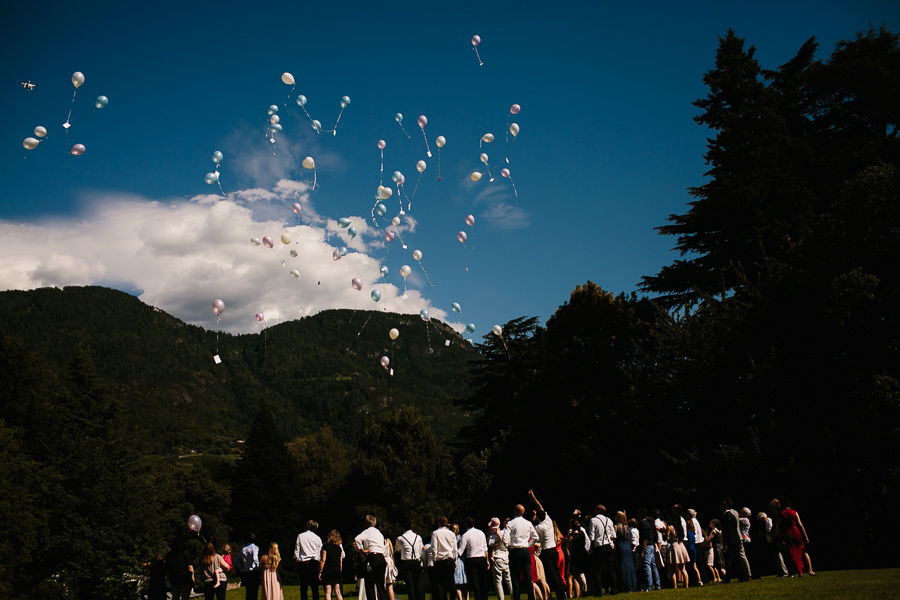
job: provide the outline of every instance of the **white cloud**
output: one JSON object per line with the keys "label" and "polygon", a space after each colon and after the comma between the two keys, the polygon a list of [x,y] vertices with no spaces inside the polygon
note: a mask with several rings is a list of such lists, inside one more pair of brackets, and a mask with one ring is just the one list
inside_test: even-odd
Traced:
{"label": "white cloud", "polygon": [[[376,228],[369,216],[348,216],[359,234],[351,241],[347,230],[320,216],[309,199],[307,183],[281,179],[271,189],[255,188],[229,193],[227,198],[211,195],[198,196],[188,201],[161,202],[134,196],[109,194],[94,198],[82,220],[49,220],[31,224],[0,223],[0,285],[4,289],[31,289],[39,287],[77,285],[106,285],[141,290],[140,299],[193,324],[235,332],[254,332],[260,329],[253,315],[262,311],[268,323],[311,315],[328,308],[346,308],[416,314],[424,307],[433,318],[446,319],[447,312],[431,305],[419,292],[410,288],[405,297],[399,274],[392,271],[385,280],[379,275],[380,262],[400,240],[385,242],[383,225]],[[419,265],[410,260],[413,274],[407,284],[428,288]],[[210,306],[217,297],[227,304],[218,324]],[[272,236],[275,247],[253,246],[250,239]],[[400,237],[417,224],[409,217],[397,228]],[[345,245],[349,253],[333,261],[333,249]],[[362,279],[362,292],[350,286],[353,277]],[[294,201],[302,206],[300,217],[290,211]],[[378,304],[369,295],[374,288],[382,292]],[[281,242],[283,232],[291,237],[289,245]],[[300,278],[291,277],[291,270],[298,270]]]}

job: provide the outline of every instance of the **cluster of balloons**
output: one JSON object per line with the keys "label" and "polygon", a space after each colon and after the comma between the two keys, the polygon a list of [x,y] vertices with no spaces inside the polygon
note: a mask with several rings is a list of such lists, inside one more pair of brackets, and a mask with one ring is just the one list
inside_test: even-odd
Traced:
{"label": "cluster of balloons", "polygon": [[[407,210],[411,210],[411,199],[415,197],[424,172],[429,169],[428,159],[433,157],[430,141],[426,129],[430,120],[423,113],[416,120],[423,136],[425,156],[414,163],[419,176],[411,195],[407,196],[404,173],[394,169],[391,179],[395,189],[384,181],[384,160],[387,141],[378,138],[376,145],[380,154],[380,180],[376,190],[371,215],[374,225],[380,228],[379,219],[389,220],[393,228],[385,226],[384,237],[388,251],[391,243],[399,234],[405,199]],[[487,149],[499,136],[487,131],[479,138],[479,159],[484,169],[470,173],[472,181],[479,181],[485,176],[494,181],[493,171],[498,165],[492,164]],[[325,130],[319,120],[312,118],[307,108],[308,100],[303,94],[296,96],[295,100],[317,133],[330,132],[334,135],[343,113],[351,105],[349,95],[340,98],[340,109],[333,129]],[[267,136],[274,145],[276,134],[283,131],[278,105],[273,104],[268,107]],[[514,142],[520,130],[519,124],[511,120],[522,111],[520,105],[514,103],[509,110],[505,137],[508,150],[511,134]],[[464,220],[470,230],[460,229],[456,239],[465,247],[474,232],[475,216],[469,213]],[[214,171],[206,174],[205,179],[208,184],[219,183],[219,167],[223,159],[222,153],[217,151],[213,153]],[[360,233],[347,216],[336,219],[339,228],[346,230],[350,243]],[[448,141],[442,134],[433,139],[437,154],[437,182],[441,181],[441,151]],[[281,77],[283,83],[291,87],[284,105],[285,110],[296,87],[296,80],[290,72],[284,72]],[[398,271],[404,282],[403,299],[407,298],[406,291],[408,278],[413,274],[410,264],[402,264]],[[312,156],[307,156],[300,162],[303,168],[315,172],[311,190],[316,188],[316,162]],[[510,180],[516,197],[517,193],[511,174],[508,152],[500,172],[502,177]],[[261,238],[251,238],[251,245],[262,245],[274,250],[275,244],[273,237],[265,236]],[[388,214],[388,205],[396,190],[400,210],[392,218]],[[364,291],[364,277],[354,276],[349,279],[351,288],[356,291]],[[415,248],[411,253],[428,279],[428,274],[422,262],[423,251]],[[480,65],[484,64],[477,49],[482,39],[477,34],[471,38],[472,46]],[[332,248],[333,263],[348,254],[347,247]],[[373,286],[369,295],[373,302],[381,302],[383,290]],[[393,118],[410,140],[412,138],[403,125],[404,115],[398,112]],[[212,305],[217,318],[224,310],[224,303],[219,299]],[[380,279],[386,279],[391,271],[385,264],[379,267]],[[462,306],[455,301],[450,304],[451,312],[462,313]],[[281,236],[281,242],[286,245],[291,244],[291,235],[285,231]],[[422,309],[419,315],[424,322],[431,322],[428,310]],[[388,334],[392,341],[398,339],[400,331],[393,327]],[[390,358],[384,355],[379,361],[386,370],[390,367]],[[465,327],[465,334],[475,333],[475,325],[469,322]],[[292,209],[299,219],[301,213],[301,205],[294,202]],[[292,268],[289,273],[293,278],[300,279],[300,271]],[[502,339],[502,328],[498,325],[491,331]],[[260,322],[264,319],[262,312],[256,314],[256,320]],[[291,249],[290,256],[297,257],[297,249]],[[403,249],[408,247],[400,238]]]}
{"label": "cluster of balloons", "polygon": [[[27,150],[35,150],[39,145],[48,135],[48,130],[43,126],[38,125],[33,129],[34,137],[26,137],[23,141],[23,147]],[[71,78],[72,83],[75,89],[72,100],[73,108],[78,89],[85,83],[85,76],[80,72],[74,72]],[[79,156],[85,153],[86,149],[84,145],[80,143],[76,143],[69,148],[69,154]],[[94,103],[95,109],[102,109],[108,105],[109,99],[104,94],[96,98]],[[64,124],[60,126],[68,135],[68,130],[71,126],[72,107],[70,109],[68,116]]]}

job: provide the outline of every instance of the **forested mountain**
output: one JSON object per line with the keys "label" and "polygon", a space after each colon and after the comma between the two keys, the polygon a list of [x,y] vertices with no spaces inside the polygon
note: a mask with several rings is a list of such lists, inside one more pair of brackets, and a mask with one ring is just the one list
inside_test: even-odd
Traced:
{"label": "forested mountain", "polygon": [[[189,325],[122,292],[98,287],[70,287],[0,292],[0,331],[59,368],[66,368],[80,349],[91,355],[99,376],[113,386],[115,400],[124,408],[125,424],[135,444],[149,452],[162,454],[192,450],[199,452],[229,452],[235,441],[245,437],[260,400],[264,398],[276,416],[284,435],[290,439],[328,425],[338,438],[351,443],[361,430],[362,417],[399,404],[420,407],[426,416],[437,416],[433,424],[439,436],[449,441],[467,420],[452,401],[468,394],[468,362],[474,354],[470,344],[443,323],[414,316],[351,310],[328,310],[314,316],[269,327],[260,333],[234,336]],[[388,355],[393,375],[379,364],[380,357]],[[402,332],[393,342],[387,333],[393,327]],[[212,359],[219,354],[221,365]]]}

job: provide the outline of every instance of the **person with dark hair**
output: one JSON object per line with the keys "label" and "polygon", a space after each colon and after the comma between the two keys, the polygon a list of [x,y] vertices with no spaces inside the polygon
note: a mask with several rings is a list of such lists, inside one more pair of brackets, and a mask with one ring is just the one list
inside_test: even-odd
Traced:
{"label": "person with dark hair", "polygon": [[714,583],[722,583],[725,569],[724,546],[723,534],[720,528],[721,524],[720,520],[715,518],[710,521],[710,528],[707,538],[709,540],[710,550],[708,561],[708,566]]}
{"label": "person with dark hair", "polygon": [[559,571],[557,546],[552,519],[535,496],[533,490],[529,490],[528,495],[536,507],[532,519],[540,541],[540,553],[538,557],[544,568],[546,580],[554,589],[558,600],[565,600],[566,594],[562,576]]}
{"label": "person with dark hair", "polygon": [[387,600],[388,596],[385,584],[385,573],[387,564],[385,558],[385,537],[376,526],[377,522],[375,515],[366,515],[365,520],[368,527],[355,538],[355,545],[358,551],[365,559],[365,570],[364,585],[367,600]]}
{"label": "person with dark hair", "polygon": [[322,548],[322,541],[317,533],[318,523],[314,520],[309,520],[306,525],[306,530],[297,536],[295,546],[294,557],[299,566],[300,592],[301,600],[308,600],[308,588],[312,588],[312,600],[319,600],[319,579],[318,574]]}
{"label": "person with dark hair", "polygon": [[170,586],[173,600],[189,600],[194,584],[194,571],[193,560],[189,552],[184,548],[183,541],[179,539],[173,543],[172,548],[165,558],[165,563],[166,571]]}
{"label": "person with dark hair", "polygon": [[644,576],[643,581],[643,591],[659,590],[661,587],[659,574],[656,561],[657,532],[653,521],[650,517],[645,508],[639,508],[637,512],[638,522],[637,528],[639,535],[639,546],[642,558],[643,572]]}
{"label": "person with dark hair", "polygon": [[396,539],[395,548],[397,555],[399,576],[405,583],[407,587],[409,600],[425,600],[422,563],[424,546],[422,538],[412,530],[412,522],[407,519],[406,524],[407,530]]}
{"label": "person with dark hair", "polygon": [[[781,536],[794,567],[796,568],[798,576],[802,576],[805,547],[809,540],[805,529],[797,512],[792,509],[790,500],[786,500],[783,504],[781,509],[780,530]],[[811,576],[816,574],[811,570],[811,563],[808,567],[808,572]]]}
{"label": "person with dark hair", "polygon": [[591,595],[602,596],[604,589],[608,594],[616,593],[618,585],[615,570],[615,534],[613,521],[606,516],[606,509],[604,505],[598,504],[595,509],[595,515],[591,520],[588,529],[588,533],[591,540],[590,566],[591,576]]}
{"label": "person with dark hair", "polygon": [[430,550],[434,568],[433,572],[436,578],[434,588],[437,600],[448,600],[448,597],[455,597],[455,580],[454,575],[456,568],[456,560],[458,556],[458,550],[456,534],[448,528],[449,522],[446,516],[440,516],[437,522],[438,528],[432,532],[430,543]]}
{"label": "person with dark hair", "polygon": [[723,516],[722,521],[722,531],[725,548],[725,570],[723,581],[729,583],[736,569],[740,569],[740,581],[745,582],[751,579],[750,566],[745,553],[741,536],[739,514],[733,507],[730,499],[726,498],[722,503]]}
{"label": "person with dark hair", "polygon": [[458,551],[463,560],[466,577],[475,600],[487,600],[488,594],[488,572],[490,567],[487,558],[487,542],[485,534],[479,529],[475,527],[475,523],[473,517],[466,517],[463,522],[465,530],[458,543]]}
{"label": "person with dark hair", "polygon": [[209,541],[206,545],[201,560],[202,572],[204,587],[204,596],[205,600],[211,600],[215,597],[218,600],[225,600],[226,593],[227,589],[227,585],[220,585],[221,581],[220,576],[225,570],[229,570],[227,565],[222,556],[217,553],[213,543]]}
{"label": "person with dark hair", "polygon": [[531,558],[530,549],[538,539],[538,535],[532,523],[524,518],[524,506],[519,504],[514,507],[514,517],[503,531],[503,541],[509,550],[510,564],[510,571],[512,582],[512,596],[515,600],[519,600],[521,587],[525,586],[527,593],[528,600],[535,600],[531,571]]}
{"label": "person with dark hair", "polygon": [[246,600],[257,600],[261,580],[259,556],[259,549],[256,543],[256,535],[251,532],[249,541],[244,545],[239,554],[237,560],[237,569],[241,577],[243,587],[245,588]]}
{"label": "person with dark hair", "polygon": [[586,590],[585,572],[587,568],[590,540],[583,528],[580,519],[580,513],[574,513],[569,523],[569,531],[566,538],[566,543],[569,550],[569,560],[567,564],[567,576],[568,598],[579,598]]}

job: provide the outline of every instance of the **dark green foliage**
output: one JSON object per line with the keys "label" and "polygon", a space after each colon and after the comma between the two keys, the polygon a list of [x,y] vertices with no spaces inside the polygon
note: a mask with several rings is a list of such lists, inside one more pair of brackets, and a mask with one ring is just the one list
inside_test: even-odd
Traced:
{"label": "dark green foliage", "polygon": [[[340,439],[352,442],[359,433],[365,416],[401,404],[420,407],[426,415],[442,415],[435,428],[441,439],[452,439],[466,420],[450,400],[468,394],[467,370],[472,348],[456,333],[436,319],[426,323],[417,316],[344,310],[325,311],[315,316],[270,327],[261,334],[233,336],[188,325],[121,292],[95,287],[0,292],[0,328],[57,367],[64,368],[80,346],[90,350],[99,375],[111,385],[110,393],[124,410],[122,425],[134,444],[148,452],[162,454],[190,452],[236,454],[235,440],[242,438],[256,413],[259,400],[265,397],[286,439],[313,432],[326,423]],[[393,376],[378,365],[382,355],[390,356]],[[401,337],[392,343],[386,332],[394,326],[402,331]],[[224,363],[216,366],[211,357],[218,351]]]}

